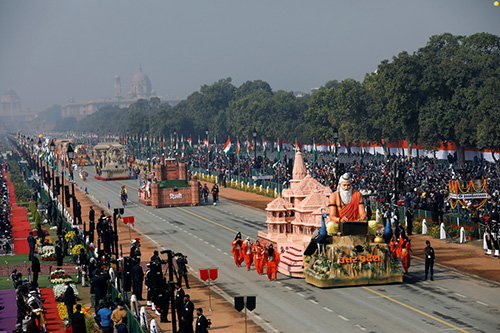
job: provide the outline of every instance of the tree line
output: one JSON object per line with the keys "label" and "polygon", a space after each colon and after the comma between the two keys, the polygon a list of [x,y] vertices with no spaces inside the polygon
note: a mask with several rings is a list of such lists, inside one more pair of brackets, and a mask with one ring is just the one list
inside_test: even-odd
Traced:
{"label": "tree line", "polygon": [[292,92],[272,90],[269,84],[261,80],[248,81],[237,87],[232,84],[231,78],[222,79],[210,85],[205,85],[176,105],[162,104],[158,98],[137,101],[128,108],[106,107],[74,124],[74,130],[118,134],[162,136],[168,137],[174,133],[185,137],[192,136],[194,142],[208,131],[211,139],[215,134],[221,143],[228,135],[242,139],[252,138],[252,133],[256,131],[258,136],[269,140],[284,139],[292,142],[296,139],[306,142],[332,142],[334,128],[338,131],[339,141],[344,142],[348,145],[362,142],[374,142],[382,145],[399,140],[407,140],[409,147],[421,142],[426,148],[433,148],[444,142],[453,142],[457,147],[459,162],[464,160],[464,147],[495,150],[500,148],[500,136],[498,132],[500,121],[500,37],[487,33],[479,33],[468,36],[458,36],[447,33],[431,37],[425,46],[412,54],[404,51],[391,59],[382,61],[373,73],[368,73],[362,83],[352,79],[329,81],[315,93],[297,96]]}

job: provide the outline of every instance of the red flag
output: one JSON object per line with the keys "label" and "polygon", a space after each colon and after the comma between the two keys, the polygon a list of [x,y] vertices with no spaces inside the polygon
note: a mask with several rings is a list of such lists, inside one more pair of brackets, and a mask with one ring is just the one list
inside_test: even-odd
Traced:
{"label": "red flag", "polygon": [[215,281],[218,277],[218,269],[209,269],[209,276],[212,281]]}
{"label": "red flag", "polygon": [[209,277],[208,270],[209,269],[200,269],[200,277],[203,281],[207,281]]}
{"label": "red flag", "polygon": [[297,140],[297,149],[300,150],[301,150],[301,146],[299,140]]}

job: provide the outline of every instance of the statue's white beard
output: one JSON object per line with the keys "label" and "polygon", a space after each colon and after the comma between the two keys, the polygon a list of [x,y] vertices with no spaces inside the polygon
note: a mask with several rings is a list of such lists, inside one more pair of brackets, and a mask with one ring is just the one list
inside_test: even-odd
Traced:
{"label": "statue's white beard", "polygon": [[340,187],[339,190],[340,197],[342,201],[343,204],[346,205],[350,203],[352,198],[352,188],[347,190],[345,190]]}

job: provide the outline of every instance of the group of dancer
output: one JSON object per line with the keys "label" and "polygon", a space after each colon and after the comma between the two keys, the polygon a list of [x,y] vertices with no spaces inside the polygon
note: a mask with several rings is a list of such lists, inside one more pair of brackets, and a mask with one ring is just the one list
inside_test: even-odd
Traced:
{"label": "group of dancer", "polygon": [[237,267],[241,267],[244,261],[249,271],[251,269],[251,265],[255,262],[255,269],[259,275],[263,274],[265,266],[269,280],[277,280],[277,272],[280,261],[280,254],[274,248],[272,243],[266,248],[260,244],[259,240],[256,240],[254,244],[248,236],[244,241],[240,232],[239,231],[232,242],[232,251],[235,263]]}
{"label": "group of dancer", "polygon": [[400,258],[405,273],[408,273],[408,270],[411,264],[411,239],[408,238],[403,229],[398,238],[396,235],[393,236],[389,245],[391,251],[391,255],[393,259],[397,262],[398,258]]}

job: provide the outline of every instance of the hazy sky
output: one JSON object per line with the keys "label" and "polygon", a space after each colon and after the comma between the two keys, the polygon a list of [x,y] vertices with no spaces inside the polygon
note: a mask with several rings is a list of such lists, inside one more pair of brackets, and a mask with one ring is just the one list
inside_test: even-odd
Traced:
{"label": "hazy sky", "polygon": [[10,88],[17,92],[24,108],[40,111],[54,104],[63,104],[71,97],[78,101],[113,96],[113,77],[117,74],[121,76],[123,96],[130,88],[132,78],[141,65],[160,97],[186,97],[204,84],[211,84],[221,78],[230,77],[237,86],[247,80],[263,79],[275,90],[310,92],[311,88],[320,86],[330,80],[352,78],[362,81],[367,72],[372,72],[382,60],[388,59],[404,50],[412,52],[425,45],[430,36],[447,32],[458,35],[469,35],[480,31],[500,35],[500,7],[493,6],[494,0],[316,0],[246,0],[167,0],[149,1],[107,0],[66,1],[26,0],[0,0],[0,95]]}

